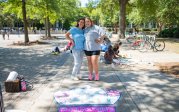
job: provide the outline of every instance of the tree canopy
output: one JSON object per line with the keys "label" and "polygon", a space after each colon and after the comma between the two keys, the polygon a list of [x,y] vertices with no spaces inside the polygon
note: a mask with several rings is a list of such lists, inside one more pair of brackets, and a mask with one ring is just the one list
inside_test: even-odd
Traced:
{"label": "tree canopy", "polygon": [[27,18],[26,18],[28,22],[34,21],[38,21],[46,26],[49,31],[51,26],[57,22],[65,25],[65,28],[69,29],[70,26],[75,24],[75,21],[79,18],[89,16],[94,20],[96,24],[107,27],[122,27],[121,31],[124,32],[125,28],[127,22],[137,25],[147,22],[155,21],[159,28],[165,27],[169,27],[173,25],[179,25],[179,0],[88,0],[88,4],[84,7],[80,7],[80,1],[78,0],[0,0],[0,27],[10,26],[14,26],[14,22],[18,20],[23,20],[22,5],[22,1],[26,2],[26,14]]}

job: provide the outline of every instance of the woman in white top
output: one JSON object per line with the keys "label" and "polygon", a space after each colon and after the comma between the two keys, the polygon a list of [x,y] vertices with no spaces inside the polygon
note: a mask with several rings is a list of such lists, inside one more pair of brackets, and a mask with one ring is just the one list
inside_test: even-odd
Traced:
{"label": "woman in white top", "polygon": [[87,56],[88,65],[88,69],[89,73],[88,79],[91,80],[93,79],[93,69],[95,73],[95,79],[96,81],[99,80],[98,64],[98,60],[100,53],[101,48],[100,44],[102,43],[105,36],[105,32],[98,26],[94,25],[93,24],[92,20],[89,18],[85,18],[85,26],[86,26],[84,34],[85,36],[85,43],[84,47],[86,56]]}

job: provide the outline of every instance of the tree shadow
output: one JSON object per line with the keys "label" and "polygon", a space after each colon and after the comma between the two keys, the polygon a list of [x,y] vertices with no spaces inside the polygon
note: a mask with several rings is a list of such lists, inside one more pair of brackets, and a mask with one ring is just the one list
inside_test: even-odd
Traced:
{"label": "tree shadow", "polygon": [[56,56],[53,55],[44,49],[42,48],[46,46],[40,46],[43,47],[39,49],[29,48],[4,48],[0,48],[0,53],[1,51],[0,58],[0,70],[1,68],[0,75],[0,82],[2,86],[3,90],[4,88],[4,82],[7,78],[10,72],[12,71],[16,71],[19,75],[23,75],[24,76],[26,80],[30,81],[34,86],[34,88],[28,91],[24,92],[13,93],[9,93],[3,92],[5,105],[6,108],[9,109],[15,108],[17,106],[15,102],[17,101],[22,102],[25,100],[30,101],[27,99],[31,99],[31,97],[37,94],[40,94],[40,92],[42,88],[53,80],[52,77],[53,77],[58,73],[61,66],[65,63],[69,56],[69,54],[67,53],[61,53],[60,55]]}
{"label": "tree shadow", "polygon": [[164,112],[175,111],[179,109],[179,107],[177,106],[179,102],[178,95],[178,80],[159,72],[160,71],[152,70],[147,70],[145,71],[140,70],[136,71],[130,71],[126,72],[126,71],[116,73],[121,81],[125,87],[126,89],[130,94],[130,95],[140,110],[146,109],[152,111],[162,111]]}

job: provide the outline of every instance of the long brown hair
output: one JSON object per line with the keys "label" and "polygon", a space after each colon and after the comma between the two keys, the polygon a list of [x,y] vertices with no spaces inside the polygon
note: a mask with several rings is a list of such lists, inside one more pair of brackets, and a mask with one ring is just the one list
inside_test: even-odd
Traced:
{"label": "long brown hair", "polygon": [[[79,27],[79,23],[81,19],[82,20],[85,22],[85,18],[81,18],[77,20],[76,28],[77,27]],[[84,26],[81,28],[84,29],[85,27],[85,23]]]}

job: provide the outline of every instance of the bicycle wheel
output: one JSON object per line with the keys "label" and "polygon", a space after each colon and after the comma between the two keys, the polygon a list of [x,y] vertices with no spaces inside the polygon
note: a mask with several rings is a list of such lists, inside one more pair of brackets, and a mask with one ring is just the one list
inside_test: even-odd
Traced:
{"label": "bicycle wheel", "polygon": [[152,47],[151,43],[149,41],[145,41],[144,44],[143,49],[146,50],[150,50]]}
{"label": "bicycle wheel", "polygon": [[135,41],[135,37],[129,37],[125,39],[127,40],[127,42],[131,44],[132,43]]}
{"label": "bicycle wheel", "polygon": [[156,40],[154,44],[155,49],[158,51],[163,51],[165,47],[165,42],[163,41],[158,41]]}

